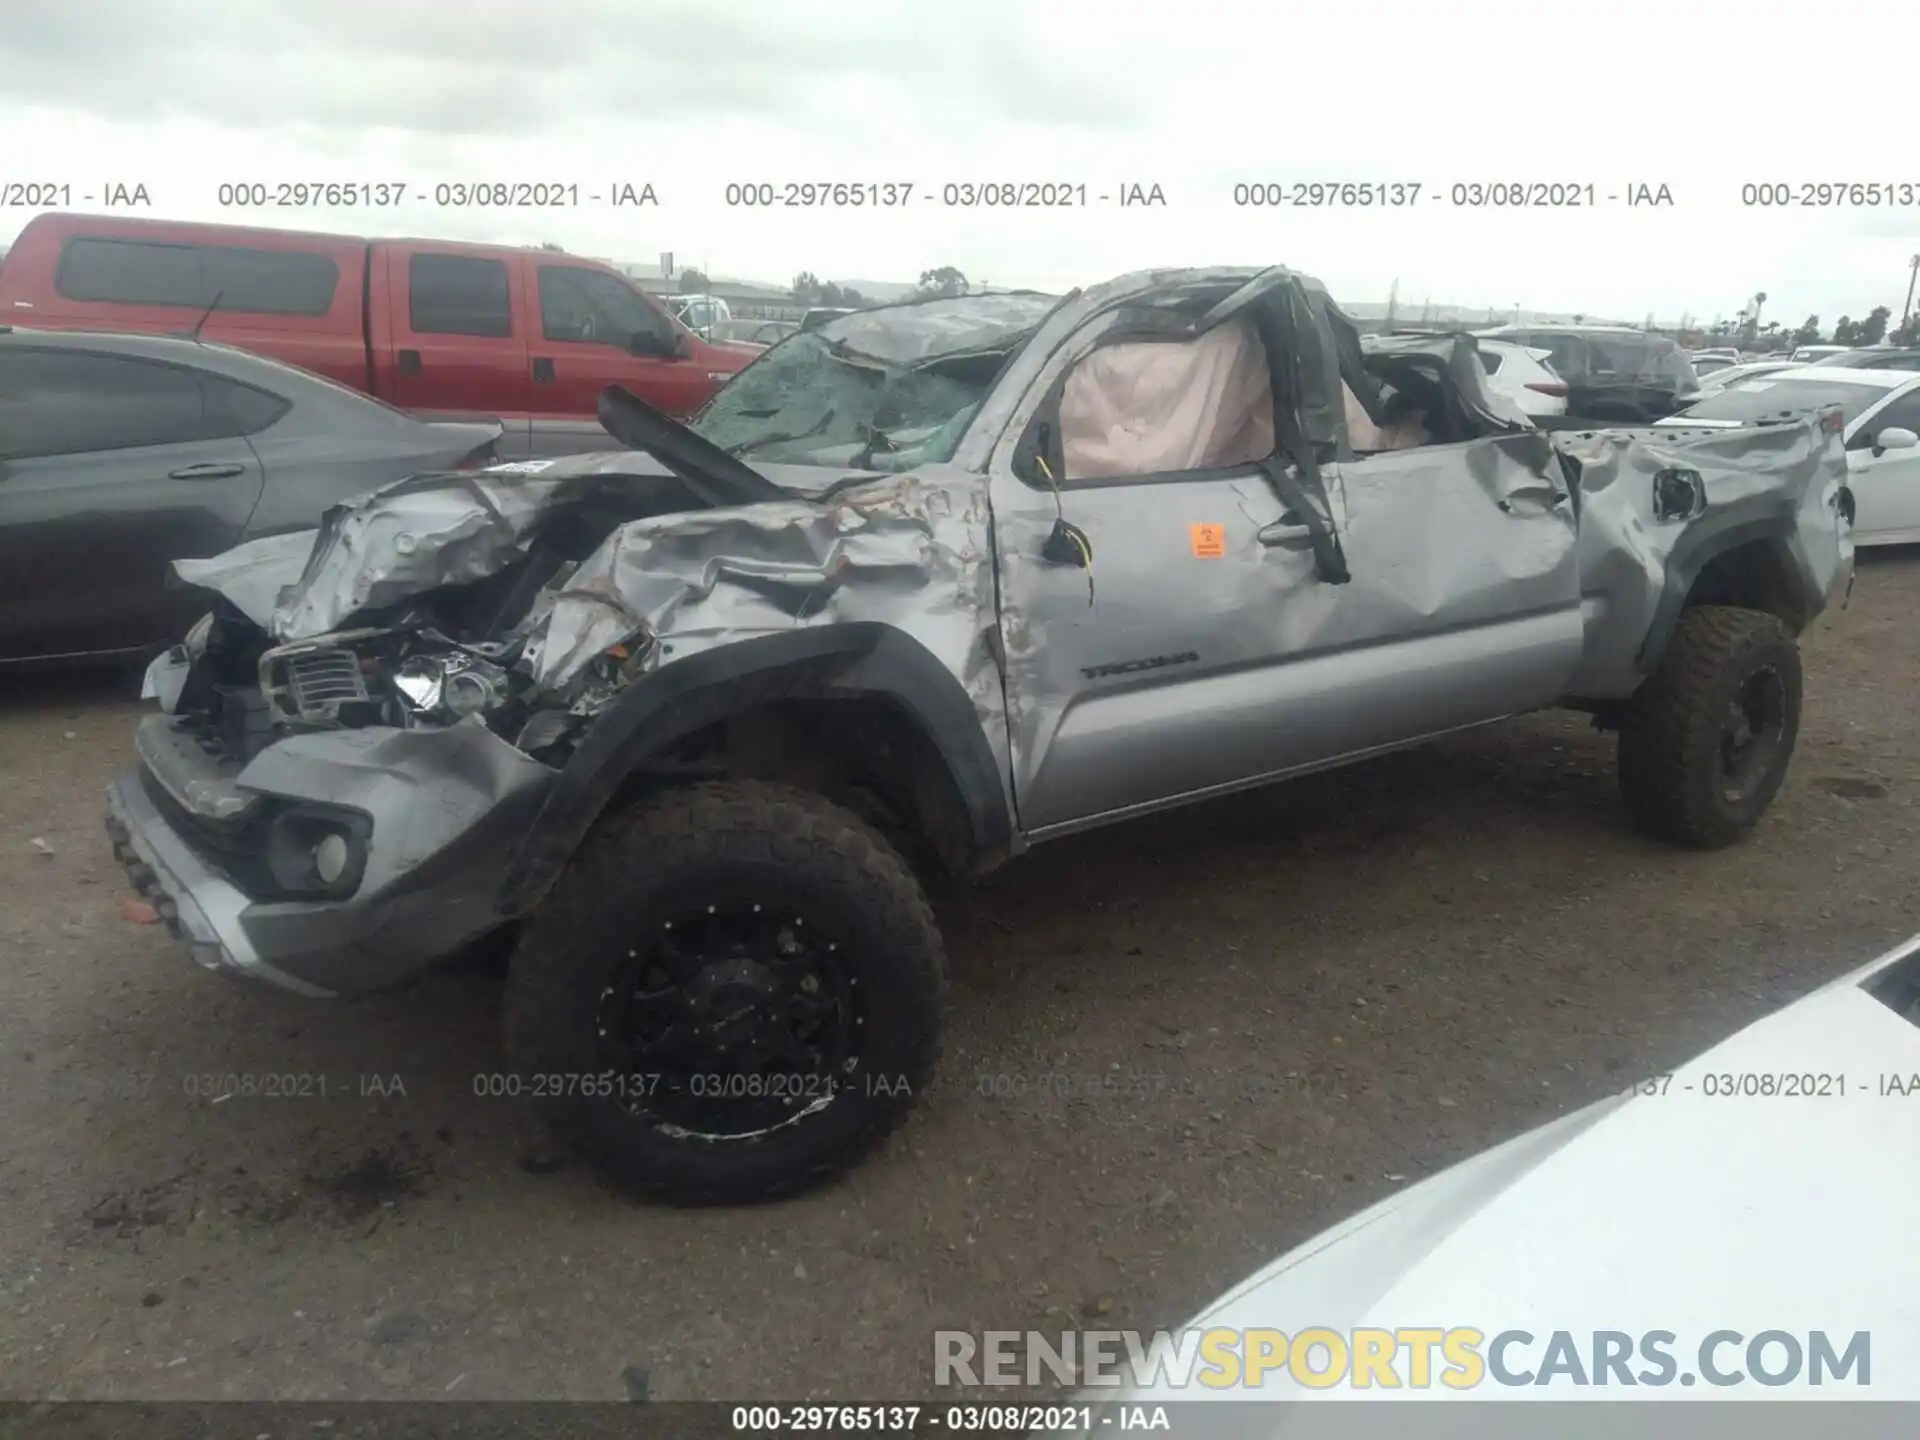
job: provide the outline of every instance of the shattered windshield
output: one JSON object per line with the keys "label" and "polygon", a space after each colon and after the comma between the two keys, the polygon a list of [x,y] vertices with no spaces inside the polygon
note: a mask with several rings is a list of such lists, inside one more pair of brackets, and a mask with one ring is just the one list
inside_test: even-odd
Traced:
{"label": "shattered windshield", "polygon": [[772,462],[895,469],[948,460],[999,367],[998,356],[965,357],[913,367],[881,361],[852,352],[816,331],[799,333],[782,342],[725,386],[691,426],[696,432],[739,458]]}
{"label": "shattered windshield", "polygon": [[933,297],[841,314],[787,338],[736,375],[691,424],[699,435],[745,461],[896,471],[949,460],[1002,366],[1058,302],[1052,295],[1020,291]]}

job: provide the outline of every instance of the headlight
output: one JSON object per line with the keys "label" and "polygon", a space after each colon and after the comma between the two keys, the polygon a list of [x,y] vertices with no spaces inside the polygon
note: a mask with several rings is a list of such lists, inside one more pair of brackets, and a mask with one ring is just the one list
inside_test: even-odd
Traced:
{"label": "headlight", "polygon": [[430,720],[464,719],[490,712],[506,698],[507,674],[502,668],[478,657],[458,653],[444,656],[416,656],[407,660],[392,681],[414,713]]}
{"label": "headlight", "polygon": [[501,688],[493,676],[477,668],[465,668],[447,673],[443,682],[442,704],[452,714],[463,719],[484,713],[495,705],[501,697]]}
{"label": "headlight", "polygon": [[181,644],[190,659],[196,660],[205,653],[209,642],[214,621],[213,613],[209,612],[193,625],[184,638]]}

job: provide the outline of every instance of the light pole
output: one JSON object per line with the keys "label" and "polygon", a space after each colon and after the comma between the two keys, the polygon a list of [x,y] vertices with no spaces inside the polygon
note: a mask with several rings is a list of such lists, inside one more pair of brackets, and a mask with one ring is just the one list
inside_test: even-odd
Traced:
{"label": "light pole", "polygon": [[1904,330],[1911,314],[1915,289],[1915,278],[1920,276],[1920,254],[1915,254],[1910,261],[1910,279],[1905,302],[1903,308],[1901,325]]}

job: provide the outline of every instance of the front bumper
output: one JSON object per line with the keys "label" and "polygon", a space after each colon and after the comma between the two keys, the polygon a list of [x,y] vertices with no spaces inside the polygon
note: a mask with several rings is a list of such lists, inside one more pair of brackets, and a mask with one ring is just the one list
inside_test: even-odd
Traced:
{"label": "front bumper", "polygon": [[148,795],[137,770],[120,775],[107,789],[107,828],[115,857],[126,871],[137,892],[152,903],[173,934],[188,946],[193,959],[204,967],[242,975],[309,998],[332,998],[335,993],[276,968],[259,955],[239,919],[252,902],[243,891],[212,869],[177,834]]}
{"label": "front bumper", "polygon": [[[235,775],[159,732],[170,723],[158,715],[145,721],[139,746],[143,764],[117,778],[107,790],[107,825],[116,856],[138,888],[203,966],[261,981],[304,997],[325,998],[389,988],[506,922],[497,904],[508,864],[556,774],[474,723],[436,731],[344,730],[287,737],[268,747]],[[250,857],[212,843],[202,821],[234,806],[236,796],[263,818],[282,808],[325,806],[350,810],[368,822],[364,869],[352,894],[332,899],[262,894]]]}

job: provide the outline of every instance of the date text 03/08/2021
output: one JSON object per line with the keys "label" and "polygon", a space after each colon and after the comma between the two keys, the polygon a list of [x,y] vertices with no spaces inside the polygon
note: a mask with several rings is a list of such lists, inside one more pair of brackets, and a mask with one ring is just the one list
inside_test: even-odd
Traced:
{"label": "date text 03/08/2021", "polygon": [[863,1404],[805,1404],[735,1405],[730,1413],[730,1427],[734,1434],[772,1436],[800,1434],[831,1436],[883,1433],[922,1435],[946,1433],[1000,1436],[1080,1435],[1098,1426],[1119,1430],[1170,1430],[1165,1405],[1122,1406],[1111,1415],[1096,1415],[1095,1406],[1076,1403]]}
{"label": "date text 03/08/2021", "polygon": [[1832,1071],[1710,1072],[1676,1084],[1673,1074],[1655,1075],[1638,1080],[1622,1088],[1622,1096],[1636,1098],[1692,1094],[1707,1098],[1794,1099],[1920,1098],[1920,1072],[1865,1072],[1858,1075]]}
{"label": "date text 03/08/2021", "polygon": [[233,1099],[290,1100],[321,1100],[407,1098],[406,1079],[399,1073],[252,1072],[184,1072],[168,1077],[152,1071],[113,1070],[90,1074],[73,1083],[80,1099],[135,1101],[172,1095],[217,1103]]}
{"label": "date text 03/08/2021", "polygon": [[590,205],[617,208],[657,208],[661,203],[657,189],[649,180],[612,178],[584,183],[576,179],[496,180],[482,177],[429,183],[394,178],[353,180],[244,178],[219,182],[214,202],[223,209],[281,210],[290,209],[389,209],[408,205],[444,209],[572,209]]}

